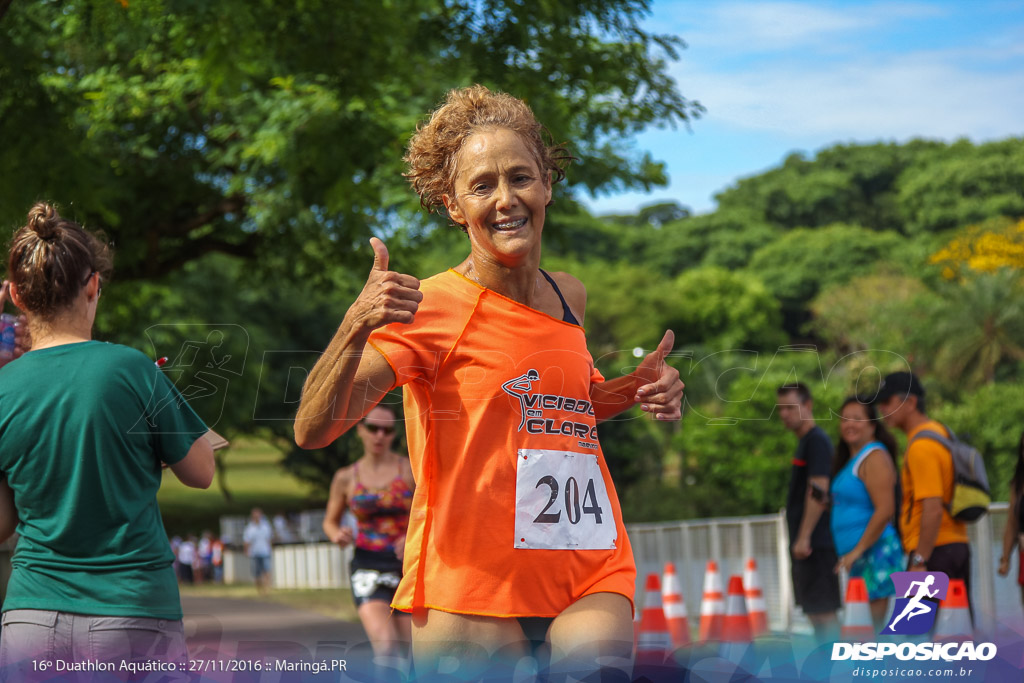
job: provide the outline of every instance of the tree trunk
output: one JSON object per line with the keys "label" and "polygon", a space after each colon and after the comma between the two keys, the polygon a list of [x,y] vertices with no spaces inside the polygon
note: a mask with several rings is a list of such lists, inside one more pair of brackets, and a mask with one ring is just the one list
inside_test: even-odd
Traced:
{"label": "tree trunk", "polygon": [[218,486],[227,503],[233,502],[233,498],[226,484],[226,480],[227,464],[226,464],[223,450],[214,452],[215,460],[215,467],[217,475]]}

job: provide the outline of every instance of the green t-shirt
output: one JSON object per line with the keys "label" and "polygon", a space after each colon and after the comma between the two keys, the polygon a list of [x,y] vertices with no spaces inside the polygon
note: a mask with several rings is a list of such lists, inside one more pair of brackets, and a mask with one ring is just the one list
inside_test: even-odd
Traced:
{"label": "green t-shirt", "polygon": [[0,369],[0,474],[10,483],[19,517],[18,540],[3,610],[26,608],[86,614],[182,619],[180,600],[172,566],[173,558],[155,497],[161,482],[161,463],[175,464],[208,429],[150,358],[132,348],[93,341],[35,350]]}

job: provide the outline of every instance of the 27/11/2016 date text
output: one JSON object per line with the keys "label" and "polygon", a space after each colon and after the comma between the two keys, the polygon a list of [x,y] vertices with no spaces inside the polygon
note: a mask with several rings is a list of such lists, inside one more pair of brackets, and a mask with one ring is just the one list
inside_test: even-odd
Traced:
{"label": "27/11/2016 date text", "polygon": [[231,659],[222,660],[218,659],[192,660],[188,661],[186,670],[190,672],[244,672],[248,671],[259,672],[306,672],[315,674],[332,671],[347,671],[346,660],[337,659],[312,661],[272,659],[267,658],[253,660]]}

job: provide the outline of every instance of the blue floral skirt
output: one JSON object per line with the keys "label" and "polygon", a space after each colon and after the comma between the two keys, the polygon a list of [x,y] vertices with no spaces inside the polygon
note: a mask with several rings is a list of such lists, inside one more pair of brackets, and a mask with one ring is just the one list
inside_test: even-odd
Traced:
{"label": "blue floral skirt", "polygon": [[904,570],[904,555],[902,545],[894,528],[890,525],[886,527],[881,536],[863,555],[852,564],[849,571],[850,577],[860,577],[864,579],[868,592],[869,601],[895,595],[895,589],[890,577],[892,573]]}

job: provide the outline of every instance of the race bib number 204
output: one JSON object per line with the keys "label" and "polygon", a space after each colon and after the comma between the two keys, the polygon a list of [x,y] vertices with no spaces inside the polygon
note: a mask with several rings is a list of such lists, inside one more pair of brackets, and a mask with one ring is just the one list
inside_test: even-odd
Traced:
{"label": "race bib number 204", "polygon": [[574,550],[615,549],[617,536],[616,523],[596,454],[538,449],[519,449],[517,457],[516,507],[514,547],[526,549],[569,549]]}

